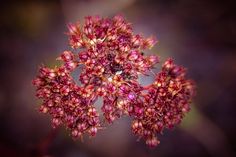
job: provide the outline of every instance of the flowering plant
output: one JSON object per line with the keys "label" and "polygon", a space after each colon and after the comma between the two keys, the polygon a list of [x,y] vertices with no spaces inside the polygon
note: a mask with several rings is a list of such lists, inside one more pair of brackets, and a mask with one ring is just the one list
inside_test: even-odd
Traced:
{"label": "flowering plant", "polygon": [[[90,16],[85,18],[84,26],[79,23],[68,25],[69,30],[68,34],[69,38],[69,43],[74,52],[70,51],[64,51],[58,59],[63,62],[60,67],[49,68],[44,66],[40,67],[38,76],[33,81],[33,85],[36,86],[36,96],[44,101],[40,107],[40,112],[50,114],[52,118],[52,126],[56,127],[63,124],[71,131],[71,135],[75,138],[81,137],[86,133],[93,137],[104,124],[100,123],[99,115],[94,105],[95,102],[100,96],[103,100],[103,104],[101,109],[105,120],[109,123],[124,115],[132,117],[131,129],[134,134],[145,140],[147,145],[153,147],[159,144],[159,141],[155,135],[162,132],[164,128],[171,128],[176,124],[180,123],[185,113],[189,111],[189,106],[191,99],[194,94],[194,85],[192,81],[185,78],[185,74],[186,70],[182,67],[174,64],[172,58],[165,61],[160,72],[155,75],[155,81],[151,84],[147,86],[142,86],[138,81],[139,75],[145,75],[152,70],[159,61],[159,57],[155,55],[145,56],[143,52],[147,49],[151,49],[157,41],[153,37],[145,38],[139,34],[134,34],[131,25],[121,16],[116,16],[111,19],[107,18],[93,17]],[[82,69],[79,78],[81,85],[77,85],[71,74],[79,65]]]}

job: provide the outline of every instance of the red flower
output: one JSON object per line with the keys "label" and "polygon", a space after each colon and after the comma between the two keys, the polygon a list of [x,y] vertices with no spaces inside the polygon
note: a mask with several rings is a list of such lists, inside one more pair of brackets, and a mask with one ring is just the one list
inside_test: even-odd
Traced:
{"label": "red flower", "polygon": [[[148,86],[144,87],[137,81],[140,74],[146,75],[159,61],[159,57],[154,55],[148,56],[143,56],[143,51],[148,48],[152,48],[157,41],[151,37],[146,39],[140,35],[134,34],[130,23],[129,23],[120,16],[115,16],[114,18],[86,17],[84,25],[76,24],[69,24],[68,29],[69,43],[74,50],[83,49],[77,54],[70,51],[64,51],[58,59],[64,63],[60,66],[51,69],[46,67],[40,67],[39,74],[33,82],[36,87],[36,96],[44,101],[39,109],[43,113],[49,113],[52,117],[52,124],[54,128],[62,124],[71,130],[71,135],[75,138],[80,137],[87,132],[91,137],[95,135],[102,125],[99,120],[99,116],[94,106],[94,104],[98,97],[103,97],[103,103],[102,109],[104,118],[110,123],[124,115],[132,116],[133,120],[131,127],[134,134],[146,140],[146,144],[152,147],[160,143],[155,135],[162,132],[164,128],[170,128],[181,122],[184,115],[190,109],[189,105],[194,92],[194,85],[192,81],[185,78],[185,69],[179,66],[175,65],[171,59],[168,60],[163,64],[161,72],[157,74],[154,83]],[[77,85],[71,76],[71,72],[82,64],[82,70],[79,79],[82,85]]]}

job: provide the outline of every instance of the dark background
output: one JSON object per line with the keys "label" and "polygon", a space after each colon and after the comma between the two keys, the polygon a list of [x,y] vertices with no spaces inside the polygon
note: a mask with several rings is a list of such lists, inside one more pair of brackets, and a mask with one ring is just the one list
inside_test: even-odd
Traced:
{"label": "dark background", "polygon": [[[236,121],[235,87],[236,65],[236,23],[234,15],[236,11],[234,1],[225,0],[220,2],[203,0],[103,0],[62,0],[44,1],[36,0],[34,1],[10,1],[0,2],[0,83],[0,157],[9,157],[49,156],[56,157],[98,157],[109,156],[116,157],[127,156],[144,157],[148,156],[183,157],[217,156],[221,157],[228,156],[235,156],[236,144]],[[182,124],[173,130],[166,130],[163,135],[159,135],[161,143],[157,148],[151,149],[145,146],[144,141],[136,142],[136,138],[131,133],[128,118],[123,118],[105,130],[100,131],[94,139],[85,138],[84,142],[72,140],[65,128],[60,128],[52,131],[50,124],[50,117],[37,113],[39,103],[34,96],[35,92],[30,81],[36,76],[38,66],[42,63],[49,65],[55,65],[55,59],[60,53],[68,48],[67,37],[64,33],[67,31],[66,24],[78,20],[82,20],[85,15],[99,15],[107,17],[111,17],[116,14],[122,14],[132,23],[136,32],[143,32],[146,36],[153,35],[158,38],[159,43],[151,52],[160,55],[162,60],[168,57],[173,57],[177,63],[188,68],[188,76],[196,81],[197,87],[197,94],[193,102],[191,111],[184,120]]]}

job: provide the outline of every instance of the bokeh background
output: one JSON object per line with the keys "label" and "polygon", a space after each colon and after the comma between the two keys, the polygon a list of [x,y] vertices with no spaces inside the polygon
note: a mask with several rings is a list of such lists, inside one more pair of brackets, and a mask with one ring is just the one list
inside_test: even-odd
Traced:
{"label": "bokeh background", "polygon": [[[217,156],[222,157],[227,156],[231,157],[235,156],[236,144],[236,112],[235,90],[236,62],[236,21],[234,17],[235,9],[234,1],[225,0],[220,2],[204,0],[60,0],[12,1],[0,2],[0,107],[0,157],[103,157],[107,156],[116,157],[128,156],[132,157],[181,157],[210,157]],[[166,130],[163,135],[159,135],[161,143],[157,148],[151,149],[145,146],[143,141],[137,142],[135,137],[131,134],[128,118],[123,118],[98,133],[96,137],[92,139],[85,138],[84,142],[72,140],[65,128],[52,130],[50,124],[50,117],[36,112],[39,104],[34,95],[34,89],[30,82],[37,73],[37,69],[40,64],[53,65],[57,56],[69,47],[65,33],[67,23],[82,20],[85,15],[96,15],[111,17],[117,14],[123,14],[133,25],[135,32],[156,36],[159,42],[151,52],[160,55],[162,60],[168,57],[173,57],[177,63],[188,68],[188,76],[196,81],[197,87],[197,94],[193,102],[191,111],[186,117],[181,125],[172,130]]]}

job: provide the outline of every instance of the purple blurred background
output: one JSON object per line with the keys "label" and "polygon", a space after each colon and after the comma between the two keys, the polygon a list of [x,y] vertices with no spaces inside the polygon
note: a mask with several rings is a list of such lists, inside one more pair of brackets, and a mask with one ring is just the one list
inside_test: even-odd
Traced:
{"label": "purple blurred background", "polygon": [[[235,156],[236,144],[236,128],[235,124],[236,116],[235,96],[236,56],[236,21],[234,17],[235,9],[234,1],[225,0],[221,2],[202,0],[60,0],[44,1],[40,0],[30,1],[10,1],[0,2],[1,13],[0,18],[0,75],[0,157],[7,157],[91,157],[102,157],[106,156],[119,157],[125,156],[144,157],[152,157],[156,156],[175,157],[223,156]],[[85,138],[84,142],[72,140],[65,128],[60,128],[56,130],[51,130],[50,117],[37,113],[39,102],[34,96],[35,92],[31,82],[37,72],[38,67],[42,62],[46,65],[54,65],[56,57],[63,51],[69,48],[66,34],[66,23],[82,20],[85,15],[96,15],[111,17],[117,14],[123,14],[133,25],[135,32],[143,32],[146,36],[153,35],[158,38],[159,44],[151,51],[161,56],[162,61],[168,57],[173,57],[177,63],[188,68],[188,76],[197,82],[197,94],[192,105],[192,109],[181,125],[172,130],[166,130],[163,135],[159,135],[161,143],[156,149],[149,149],[143,141],[137,142],[135,137],[131,134],[129,122],[130,118],[123,118],[98,133],[94,139]]]}

